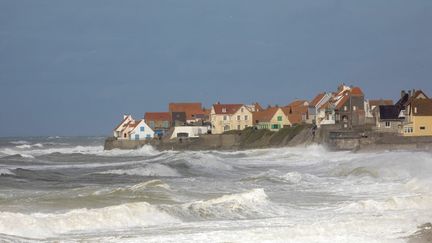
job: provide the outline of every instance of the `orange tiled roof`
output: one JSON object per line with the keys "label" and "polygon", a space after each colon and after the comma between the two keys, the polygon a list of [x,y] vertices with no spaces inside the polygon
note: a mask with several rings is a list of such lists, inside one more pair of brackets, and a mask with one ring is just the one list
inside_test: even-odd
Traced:
{"label": "orange tiled roof", "polygon": [[254,124],[256,124],[258,120],[258,122],[267,122],[271,121],[271,120],[275,114],[279,109],[279,107],[270,107],[265,110],[257,111],[259,112],[254,112],[253,115]]}
{"label": "orange tiled roof", "polygon": [[355,96],[363,96],[364,94],[362,90],[360,89],[362,88],[357,87],[353,87],[351,90],[351,94]]}
{"label": "orange tiled roof", "polygon": [[144,118],[147,121],[170,121],[171,119],[171,114],[168,112],[146,112]]}
{"label": "orange tiled roof", "polygon": [[[244,104],[214,104],[213,106],[216,114],[233,114],[237,112],[243,105]],[[224,108],[225,110],[225,112],[221,112],[223,111]]]}
{"label": "orange tiled roof", "polygon": [[196,115],[204,115],[205,113],[202,107],[202,104],[200,103],[170,103],[169,106],[169,111],[172,112],[185,112],[187,121],[188,120],[192,120],[196,118]]}
{"label": "orange tiled roof", "polygon": [[325,95],[325,93],[321,93],[319,94],[311,101],[309,105],[313,106],[314,108],[318,103],[318,102],[322,100],[322,99]]}

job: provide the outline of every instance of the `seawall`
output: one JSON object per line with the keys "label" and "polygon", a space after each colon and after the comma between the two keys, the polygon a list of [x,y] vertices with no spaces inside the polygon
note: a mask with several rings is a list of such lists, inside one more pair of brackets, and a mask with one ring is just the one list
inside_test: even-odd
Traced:
{"label": "seawall", "polygon": [[104,148],[105,150],[118,149],[134,149],[139,148],[147,144],[152,146],[159,150],[238,150],[264,148],[290,146],[312,143],[313,139],[312,133],[310,125],[303,125],[295,127],[285,128],[277,132],[273,132],[268,130],[255,130],[251,128],[242,131],[238,131],[217,135],[203,135],[199,138],[175,139],[156,139],[145,141],[116,140],[115,138],[110,138],[106,139]]}

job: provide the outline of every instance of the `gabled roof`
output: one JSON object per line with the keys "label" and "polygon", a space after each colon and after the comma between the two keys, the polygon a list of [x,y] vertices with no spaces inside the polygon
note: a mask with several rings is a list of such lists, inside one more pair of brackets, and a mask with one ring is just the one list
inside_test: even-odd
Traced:
{"label": "gabled roof", "polygon": [[326,93],[322,92],[324,93],[321,93],[316,96],[315,97],[309,104],[309,105],[314,107],[322,100]]}
{"label": "gabled roof", "polygon": [[115,127],[114,131],[118,130],[121,126],[126,125],[124,123],[127,121],[125,120],[132,119],[131,115],[126,115],[120,124]]}
{"label": "gabled roof", "polygon": [[289,119],[290,123],[294,125],[295,124],[301,124],[302,122],[303,117],[302,116],[300,113],[292,113],[287,115],[288,117],[288,121]]}
{"label": "gabled roof", "polygon": [[230,115],[235,113],[243,106],[245,106],[242,104],[214,104],[213,107],[216,114],[226,114]]}
{"label": "gabled roof", "polygon": [[349,100],[349,95],[344,95],[344,96],[340,98],[340,99],[336,101],[336,107],[334,108],[338,109],[341,109],[345,103]]}
{"label": "gabled roof", "polygon": [[[432,116],[432,100],[430,99],[414,99],[411,104],[412,110],[412,115],[415,116]],[[417,112],[415,112],[415,110],[417,107]]]}
{"label": "gabled roof", "polygon": [[429,98],[422,90],[418,90],[413,93],[415,94],[411,94],[413,95],[409,98],[408,99],[405,103],[404,105],[406,106],[408,105],[415,100],[418,99],[419,96],[422,95],[426,97],[426,99],[430,99]]}
{"label": "gabled roof", "polygon": [[270,122],[272,118],[273,118],[275,114],[280,108],[278,107],[271,107],[261,111],[255,112],[253,113],[253,117],[254,123],[261,122]]}
{"label": "gabled roof", "polygon": [[300,124],[302,123],[303,115],[306,114],[307,110],[307,107],[305,107],[306,109],[306,113],[303,108],[299,109],[298,110],[299,106],[295,107],[290,106],[286,106],[281,108],[283,111],[287,116],[291,124]]}
{"label": "gabled roof", "polygon": [[168,112],[146,112],[144,118],[147,121],[170,121],[171,119],[171,114]]}
{"label": "gabled roof", "polygon": [[169,112],[182,112],[186,113],[186,118],[187,120],[191,120],[196,118],[196,115],[201,115],[205,114],[205,112],[202,107],[202,104],[200,103],[170,103],[169,106]]}
{"label": "gabled roof", "polygon": [[304,106],[306,105],[304,104],[309,102],[306,100],[296,100],[287,105],[288,106],[294,107],[295,108],[300,106]]}
{"label": "gabled roof", "polygon": [[399,118],[399,114],[400,112],[399,108],[395,105],[380,105],[378,109],[379,109],[380,116],[380,120],[403,120],[403,118]]}

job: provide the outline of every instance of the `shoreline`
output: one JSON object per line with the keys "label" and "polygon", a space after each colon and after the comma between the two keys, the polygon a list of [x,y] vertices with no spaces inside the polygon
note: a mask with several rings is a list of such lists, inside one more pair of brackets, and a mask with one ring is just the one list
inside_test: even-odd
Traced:
{"label": "shoreline", "polygon": [[259,130],[249,129],[240,132],[216,135],[204,135],[198,138],[178,139],[174,139],[132,140],[117,140],[113,138],[106,138],[104,146],[104,150],[119,149],[138,149],[146,145],[150,145],[157,150],[162,151],[170,150],[185,151],[217,150],[222,151],[241,151],[253,149],[279,148],[288,147],[297,147],[313,145],[320,145],[331,151],[373,152],[380,151],[432,151],[432,137],[406,137],[398,136],[393,134],[379,133],[372,131],[365,132],[360,129],[356,131],[343,131],[323,128],[317,131],[316,136],[312,135],[311,126],[305,125],[291,128],[284,128],[277,132],[271,132],[267,130]]}

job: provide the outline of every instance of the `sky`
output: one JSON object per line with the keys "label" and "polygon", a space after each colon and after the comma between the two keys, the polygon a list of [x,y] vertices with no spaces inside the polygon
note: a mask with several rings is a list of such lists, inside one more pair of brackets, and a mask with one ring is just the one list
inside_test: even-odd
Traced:
{"label": "sky", "polygon": [[264,105],[284,105],[295,99],[312,99],[318,92],[335,90],[339,83],[360,86],[368,99],[387,98],[397,99],[402,89],[422,89],[432,97],[432,1],[428,0],[265,0],[73,0],[0,0],[0,136],[68,136],[109,135],[125,113],[141,119],[146,111],[167,111],[169,102],[202,102],[206,108],[217,102],[228,103],[249,103],[257,101]]}

